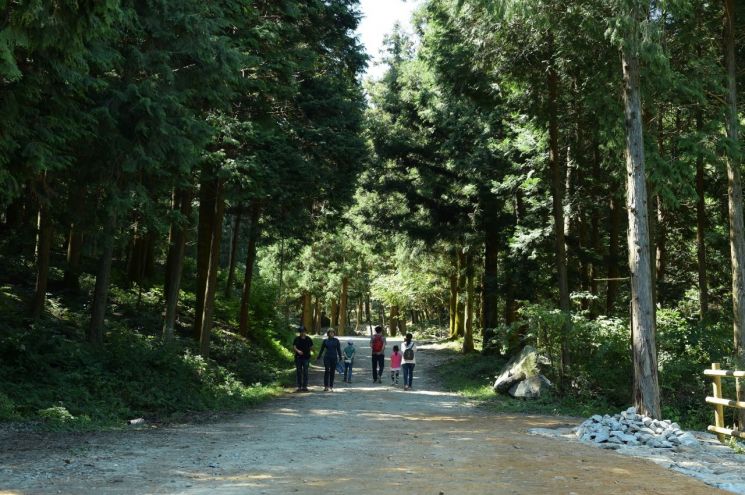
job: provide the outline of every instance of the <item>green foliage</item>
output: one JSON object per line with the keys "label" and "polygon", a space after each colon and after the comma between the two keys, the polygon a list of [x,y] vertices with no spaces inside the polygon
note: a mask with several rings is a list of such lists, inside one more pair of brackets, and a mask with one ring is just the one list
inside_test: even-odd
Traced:
{"label": "green foliage", "polygon": [[541,414],[574,416],[585,417],[593,414],[617,412],[613,405],[601,398],[571,395],[565,396],[551,395],[535,400],[526,401],[513,399],[508,396],[495,394],[492,387],[495,378],[502,366],[506,363],[506,359],[475,354],[454,357],[436,368],[438,377],[446,390],[460,393],[465,397],[476,401],[491,411],[502,413]]}

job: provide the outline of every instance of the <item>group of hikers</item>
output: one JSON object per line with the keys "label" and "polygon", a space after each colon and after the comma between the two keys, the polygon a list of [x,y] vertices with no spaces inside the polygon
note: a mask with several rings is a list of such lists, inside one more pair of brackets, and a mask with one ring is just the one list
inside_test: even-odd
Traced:
{"label": "group of hikers", "polygon": [[[344,348],[333,330],[328,330],[315,360],[323,358],[324,368],[324,391],[334,391],[335,372],[343,373],[345,383],[351,383],[353,366],[357,349],[350,339]],[[407,333],[401,348],[397,345],[393,345],[390,359],[391,385],[398,385],[400,373],[403,370],[403,380],[404,390],[412,390],[413,372],[416,361],[415,357],[416,347],[411,333]],[[299,335],[294,339],[293,348],[295,357],[297,388],[296,392],[308,392],[308,373],[314,340],[308,336],[304,327],[300,326],[298,330]],[[372,352],[372,371],[373,383],[382,383],[387,343],[382,326],[376,326],[370,340],[370,345]]]}

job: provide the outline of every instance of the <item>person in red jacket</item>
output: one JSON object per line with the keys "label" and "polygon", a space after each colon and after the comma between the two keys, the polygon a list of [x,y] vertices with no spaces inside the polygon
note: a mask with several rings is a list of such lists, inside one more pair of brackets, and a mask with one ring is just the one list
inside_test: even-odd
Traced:
{"label": "person in red jacket", "polygon": [[375,326],[375,333],[370,340],[370,346],[372,350],[372,365],[373,383],[382,383],[382,378],[385,360],[384,353],[386,345],[386,340],[382,333],[383,330],[381,326]]}

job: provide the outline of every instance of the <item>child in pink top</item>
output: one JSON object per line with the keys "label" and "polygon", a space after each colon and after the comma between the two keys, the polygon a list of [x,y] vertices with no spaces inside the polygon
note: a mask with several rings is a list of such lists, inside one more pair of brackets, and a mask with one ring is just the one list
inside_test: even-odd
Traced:
{"label": "child in pink top", "polygon": [[390,360],[391,380],[392,384],[398,384],[402,360],[402,355],[399,351],[399,346],[395,345],[397,346],[393,346],[393,351],[390,356]]}

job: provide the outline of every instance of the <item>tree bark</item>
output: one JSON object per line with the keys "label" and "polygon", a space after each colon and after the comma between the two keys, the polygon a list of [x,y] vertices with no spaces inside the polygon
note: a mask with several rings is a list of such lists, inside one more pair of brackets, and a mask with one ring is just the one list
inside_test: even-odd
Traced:
{"label": "tree bark", "polygon": [[216,202],[216,182],[213,170],[206,164],[202,166],[200,177],[199,202],[199,216],[197,230],[196,288],[195,293],[195,306],[193,336],[196,341],[200,339],[202,325],[201,321],[204,308],[204,298],[210,263],[210,257],[214,228],[214,221]]}
{"label": "tree bark", "polygon": [[499,233],[499,226],[496,220],[496,209],[495,205],[488,203],[490,207],[486,212],[485,225],[485,236],[482,293],[482,303],[481,307],[482,315],[482,329],[495,329],[498,325],[498,305],[499,289],[498,285]]}
{"label": "tree bark", "polygon": [[[547,78],[548,100],[549,136],[549,162],[551,174],[552,206],[555,240],[555,261],[559,290],[560,308],[565,317],[565,324],[562,331],[561,348],[561,362],[560,373],[562,377],[569,363],[568,335],[570,331],[570,313],[571,307],[568,282],[563,210],[564,192],[566,180],[565,173],[561,165],[559,145],[558,110],[558,93],[559,77],[555,66],[553,62],[548,66]],[[549,50],[553,57],[553,35],[549,34]]]}
{"label": "tree bark", "polygon": [[217,288],[217,277],[220,265],[220,247],[222,232],[224,209],[224,189],[221,179],[216,179],[215,190],[216,190],[215,201],[215,208],[213,214],[212,231],[210,247],[210,253],[204,297],[200,334],[200,353],[204,358],[209,356],[211,332],[212,328],[214,307],[214,301]]}
{"label": "tree bark", "polygon": [[[704,164],[704,157],[703,152],[699,152],[696,161],[696,180],[697,202],[697,230],[696,234],[697,246],[698,279],[699,293],[699,316],[702,321],[708,311],[708,299],[709,301],[706,256],[705,234],[706,228],[705,189]],[[701,134],[703,130],[703,119],[701,110],[699,109],[696,116],[696,121],[697,131]]]}
{"label": "tree bark", "polygon": [[346,335],[348,298],[349,277],[344,276],[342,280],[341,294],[340,297],[339,311],[338,334],[341,336]]}
{"label": "tree bark", "polygon": [[610,218],[609,237],[609,245],[607,263],[607,272],[608,276],[606,296],[606,314],[612,314],[617,298],[620,281],[620,272],[619,268],[620,260],[620,235],[623,219],[623,211],[619,200],[613,192],[611,192],[609,211]]}
{"label": "tree bark", "polygon": [[399,310],[398,306],[393,305],[390,309],[389,326],[389,335],[392,337],[396,337],[399,324]]}
{"label": "tree bark", "polygon": [[237,250],[242,216],[241,210],[239,209],[235,216],[232,232],[231,241],[231,246],[229,258],[229,263],[227,279],[224,293],[226,298],[232,298],[232,291],[235,279],[235,271]]}
{"label": "tree bark", "polygon": [[172,211],[177,212],[179,217],[172,220],[169,229],[169,244],[166,262],[164,287],[165,303],[164,319],[162,331],[162,338],[165,342],[172,340],[178,307],[178,300],[182,276],[186,239],[186,226],[191,215],[191,194],[186,191],[174,189],[172,196]]}
{"label": "tree bark", "polygon": [[322,317],[321,310],[322,306],[319,298],[318,297],[315,299],[314,312],[314,323],[313,330],[316,334],[320,334],[321,328],[322,322],[321,324]]}
{"label": "tree bark", "polygon": [[239,314],[239,334],[245,337],[249,337],[249,309],[250,295],[253,273],[256,257],[257,245],[260,234],[260,228],[259,223],[261,215],[261,208],[259,204],[255,202],[251,205],[249,239],[247,249],[247,254],[241,298]]}
{"label": "tree bark", "polygon": [[[601,180],[600,173],[600,167],[601,161],[599,144],[596,136],[593,145],[592,182],[591,189],[592,195],[591,218],[590,235],[591,239],[590,241],[593,251],[593,257],[589,267],[590,285],[590,291],[592,295],[598,296],[598,285],[597,280],[600,276],[599,264],[595,260],[600,256],[601,250],[600,223],[601,213],[600,215],[601,195],[599,185]],[[591,314],[595,314],[596,305],[593,304]]]}
{"label": "tree bark", "polygon": [[454,252],[451,257],[452,263],[452,271],[450,275],[449,314],[449,337],[453,338],[457,337],[457,312],[458,290],[458,258],[456,253]]}
{"label": "tree bark", "polygon": [[332,328],[337,329],[338,327],[339,315],[338,306],[338,302],[335,298],[331,302],[330,314],[331,326]]}
{"label": "tree bark", "polygon": [[356,315],[355,333],[356,332],[358,332],[363,318],[363,300],[361,296],[360,296],[358,300]]}
{"label": "tree bark", "polygon": [[303,301],[302,310],[302,318],[303,326],[309,333],[313,327],[313,314],[312,297],[309,291],[304,291],[302,301]]}
{"label": "tree bark", "polygon": [[631,274],[632,316],[632,338],[634,373],[633,402],[639,412],[654,418],[660,418],[660,405],[656,351],[654,310],[652,288],[652,268],[650,264],[650,254],[647,195],[641,110],[640,71],[638,48],[641,42],[639,33],[640,13],[639,7],[636,3],[630,8],[633,18],[632,37],[622,49],[622,62],[626,135],[626,157],[629,265]]}
{"label": "tree bark", "polygon": [[467,298],[466,287],[466,272],[465,268],[466,262],[466,256],[460,248],[458,251],[458,274],[457,295],[458,293],[456,310],[455,333],[454,337],[462,337],[465,333],[465,299]]}
{"label": "tree bark", "polygon": [[[725,58],[727,70],[727,99],[726,132],[728,140],[727,149],[728,205],[730,250],[732,270],[732,290],[734,346],[736,357],[740,364],[745,364],[745,283],[745,236],[743,232],[743,201],[740,168],[739,129],[739,118],[737,105],[735,43],[735,0],[725,0]],[[741,380],[736,380],[737,401],[745,401],[745,387],[741,387]],[[738,427],[745,425],[745,410],[738,410]]]}
{"label": "tree bark", "polygon": [[466,256],[466,298],[466,317],[464,338],[462,348],[462,353],[468,353],[473,352],[474,348],[473,335],[473,321],[475,316],[474,305],[475,301],[474,280],[473,256],[470,250]]}
{"label": "tree bark", "polygon": [[370,294],[369,292],[365,294],[365,320],[368,327],[371,323],[371,307]]}
{"label": "tree bark", "polygon": [[80,289],[80,267],[84,236],[82,229],[78,223],[73,223],[70,227],[68,238],[66,262],[66,266],[63,279],[63,285],[69,289],[78,292]]}
{"label": "tree bark", "polygon": [[91,307],[91,318],[87,333],[87,341],[93,344],[100,345],[103,343],[103,334],[106,309],[107,309],[114,244],[116,225],[116,215],[113,209],[107,215],[103,233],[103,250],[100,257],[97,271],[96,280]]}
{"label": "tree bark", "polygon": [[[43,313],[45,308],[50,260],[50,255],[53,232],[51,216],[47,197],[40,197],[37,224],[36,260],[37,270],[34,295],[31,304],[31,317],[37,320]],[[46,172],[42,180],[42,186],[46,188]]]}

